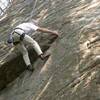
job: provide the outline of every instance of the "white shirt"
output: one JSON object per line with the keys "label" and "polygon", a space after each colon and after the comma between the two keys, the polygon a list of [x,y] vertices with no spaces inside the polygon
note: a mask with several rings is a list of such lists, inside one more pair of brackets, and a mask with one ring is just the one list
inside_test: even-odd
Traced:
{"label": "white shirt", "polygon": [[[32,33],[38,29],[39,27],[35,25],[35,24],[31,22],[26,22],[28,23],[23,23],[19,25],[15,28],[15,30],[11,32],[8,38],[8,41],[11,42],[13,41],[13,35],[12,35],[14,31],[16,32],[21,35],[21,34],[25,33],[28,34]],[[20,29],[17,29],[18,28]]]}
{"label": "white shirt", "polygon": [[23,29],[26,34],[29,34],[37,30],[39,27],[35,25],[35,24],[31,22],[26,22],[28,23],[23,23],[17,26],[16,28],[21,28],[22,29],[22,30],[21,31],[20,29],[16,29],[15,31],[21,34],[22,33],[23,33]]}

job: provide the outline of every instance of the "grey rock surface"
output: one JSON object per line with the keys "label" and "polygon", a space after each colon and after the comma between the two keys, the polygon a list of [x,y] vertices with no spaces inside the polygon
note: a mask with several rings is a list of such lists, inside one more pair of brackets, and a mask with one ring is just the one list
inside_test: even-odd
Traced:
{"label": "grey rock surface", "polygon": [[[99,42],[94,43],[91,47],[92,48],[87,48],[87,47],[86,43],[94,37],[99,36],[100,32],[99,30],[100,26],[100,1],[98,0],[40,0],[42,1],[38,1],[36,7],[35,12],[33,17],[38,18],[40,26],[44,26],[59,31],[59,33],[62,33],[58,39],[51,45],[51,42],[48,42],[48,40],[52,41],[49,35],[48,35],[44,33],[44,35],[39,34],[40,36],[41,37],[36,36],[37,41],[39,42],[42,48],[48,47],[49,46],[50,47],[48,51],[49,52],[51,52],[51,56],[45,61],[41,61],[40,59],[34,59],[33,67],[34,65],[35,69],[36,70],[32,73],[28,72],[29,71],[24,71],[24,64],[22,61],[21,65],[16,64],[16,68],[13,61],[13,63],[12,63],[14,67],[13,71],[14,70],[20,69],[20,74],[14,81],[9,84],[8,84],[7,88],[0,92],[0,100],[100,100],[100,67],[100,58],[96,56],[100,55],[99,54],[100,48]],[[9,14],[10,17],[13,17],[13,20],[9,18],[6,20],[7,24],[6,25],[4,21],[4,26],[0,28],[0,33],[6,33],[4,36],[4,34],[0,34],[2,38],[2,41],[6,40],[7,33],[7,31],[11,25],[16,26],[16,24],[25,19],[28,20],[30,14],[33,6],[32,1],[24,0],[15,0],[15,6],[14,6],[10,9],[11,15]],[[18,57],[18,63],[22,58]],[[7,71],[8,71],[10,64],[7,64],[8,68]],[[14,56],[15,52],[12,52],[14,58]],[[18,67],[21,66],[22,70]],[[3,56],[2,54],[1,59],[1,61]],[[7,46],[7,51],[9,50]],[[0,51],[1,52],[3,52],[2,49]],[[31,58],[35,58],[35,55],[34,57]],[[2,46],[0,47],[3,48]],[[30,53],[32,56],[31,52]]]}

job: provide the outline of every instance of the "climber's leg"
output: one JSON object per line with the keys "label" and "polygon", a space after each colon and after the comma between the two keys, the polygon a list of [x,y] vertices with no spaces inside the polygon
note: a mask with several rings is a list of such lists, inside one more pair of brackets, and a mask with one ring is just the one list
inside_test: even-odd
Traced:
{"label": "climber's leg", "polygon": [[38,55],[42,60],[43,60],[51,55],[49,54],[44,55],[39,45],[34,39],[27,35],[25,35],[24,40],[25,42],[31,44]]}
{"label": "climber's leg", "polygon": [[27,35],[25,35],[24,40],[25,42],[31,44],[38,55],[44,54],[43,53],[38,43],[33,39],[29,36]]}
{"label": "climber's leg", "polygon": [[31,64],[29,57],[28,52],[26,48],[22,42],[17,45],[16,46],[17,49],[22,53],[23,57],[24,60],[27,67],[27,69],[31,70],[32,72],[34,69]]}

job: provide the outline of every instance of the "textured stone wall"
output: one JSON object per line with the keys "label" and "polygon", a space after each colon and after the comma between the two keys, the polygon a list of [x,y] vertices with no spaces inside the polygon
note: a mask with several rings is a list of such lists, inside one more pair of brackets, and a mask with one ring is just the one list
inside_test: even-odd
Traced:
{"label": "textured stone wall", "polygon": [[[1,92],[0,99],[3,100],[36,100],[99,100],[100,98],[99,93],[100,95],[100,82],[99,80],[100,76],[99,71],[100,73],[99,65],[100,67],[99,58],[96,56],[99,55],[99,42],[94,43],[91,47],[92,48],[87,48],[87,42],[100,34],[99,32],[100,14],[99,9],[100,11],[100,1],[98,0],[42,0],[37,2],[37,9],[35,13],[34,18],[38,18],[41,26],[43,26],[47,27],[51,29],[58,30],[60,34],[61,33],[62,33],[58,39],[52,44],[48,52],[51,52],[51,57],[46,61],[42,61],[39,59],[36,60],[33,65],[35,67],[35,71],[32,73],[25,71],[19,76],[16,80],[9,84],[7,88]],[[29,11],[32,9],[22,10],[24,8],[22,7],[29,8],[29,5],[23,5],[25,4],[23,3],[28,4],[30,2],[24,1],[24,3],[22,2],[23,7],[21,6],[20,9],[21,13],[18,13],[17,16],[21,18],[25,18],[20,16],[25,15],[28,19],[29,15]],[[42,44],[46,44],[47,43],[43,41],[50,38],[46,38],[46,34],[44,32],[44,39],[42,38],[38,41],[42,40]],[[18,21],[19,18],[15,17],[16,21]],[[20,4],[13,7],[20,6],[21,2],[20,3]],[[13,18],[14,16],[16,14],[13,14]]]}

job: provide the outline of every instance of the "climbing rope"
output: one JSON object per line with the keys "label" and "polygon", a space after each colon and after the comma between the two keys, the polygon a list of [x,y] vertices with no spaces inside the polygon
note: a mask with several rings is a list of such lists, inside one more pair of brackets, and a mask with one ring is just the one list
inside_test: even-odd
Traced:
{"label": "climbing rope", "polygon": [[37,3],[38,0],[35,0],[34,4],[33,5],[32,11],[30,15],[29,20],[31,20],[34,14]]}

